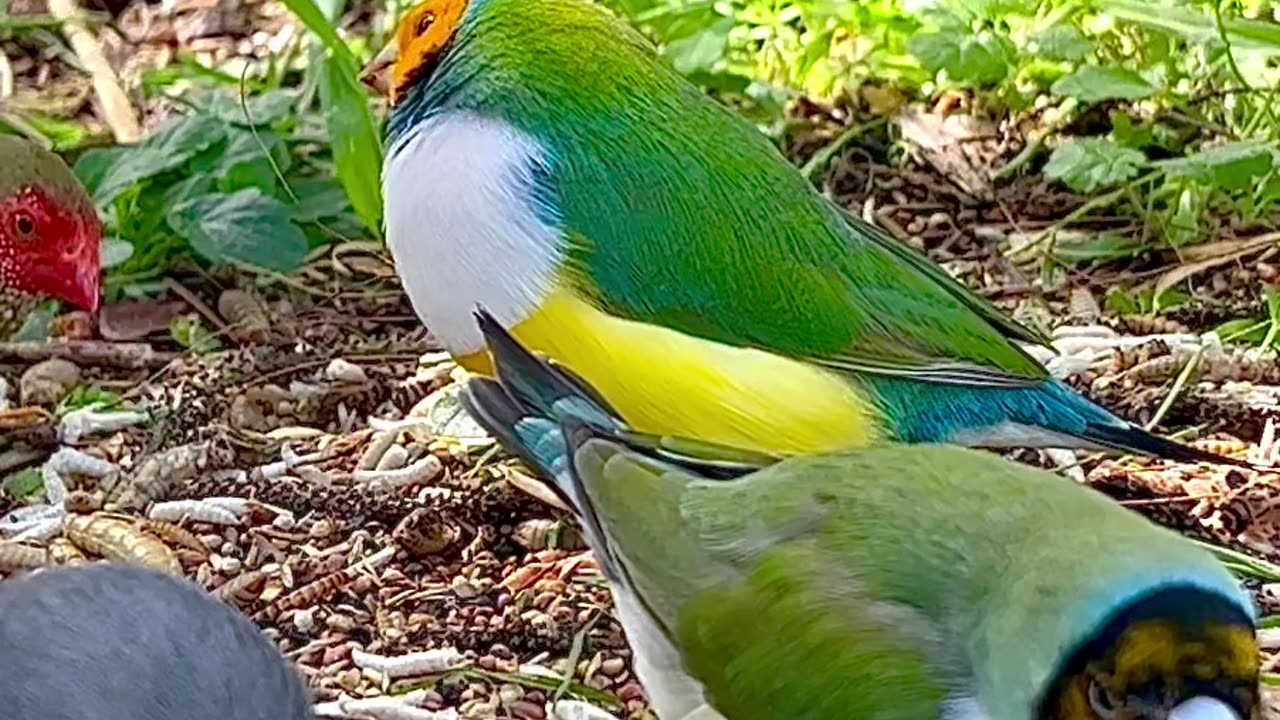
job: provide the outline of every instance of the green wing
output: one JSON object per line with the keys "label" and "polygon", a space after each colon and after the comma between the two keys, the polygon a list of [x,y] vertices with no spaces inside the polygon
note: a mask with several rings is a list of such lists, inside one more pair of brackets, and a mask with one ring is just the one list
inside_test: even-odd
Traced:
{"label": "green wing", "polygon": [[819,545],[815,531],[824,518],[824,510],[802,483],[792,483],[794,502],[777,502],[742,513],[754,496],[742,483],[709,482],[641,456],[612,440],[592,439],[575,452],[574,472],[588,506],[586,524],[606,536],[602,556],[611,577],[621,578],[657,620],[684,659],[688,670],[704,684],[713,705],[723,716],[748,719],[857,717],[878,720],[935,719],[951,686],[934,659],[947,653],[930,621],[913,608],[869,596],[866,583],[842,573],[841,564]]}

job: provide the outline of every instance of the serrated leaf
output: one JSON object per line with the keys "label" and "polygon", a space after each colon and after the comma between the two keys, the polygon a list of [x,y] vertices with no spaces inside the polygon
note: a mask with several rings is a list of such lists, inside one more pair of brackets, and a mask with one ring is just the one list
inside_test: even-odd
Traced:
{"label": "serrated leaf", "polygon": [[183,116],[167,121],[141,143],[129,148],[87,152],[76,165],[76,173],[91,190],[95,201],[100,207],[108,205],[118,196],[140,182],[177,168],[221,140],[224,136],[223,123],[212,118],[196,116],[190,117]]}
{"label": "serrated leaf", "polygon": [[1044,169],[1045,176],[1062,182],[1074,190],[1087,193],[1134,178],[1139,172],[1146,159],[1142,152],[1121,146],[1107,139],[1099,138],[1084,138],[1073,140],[1055,149]]}
{"label": "serrated leaf", "polygon": [[1006,77],[1009,67],[1000,39],[990,36],[975,36],[970,34],[950,32],[917,33],[908,40],[907,47],[927,68],[934,72],[945,71],[949,79],[957,82],[984,85],[998,82]]}
{"label": "serrated leaf", "polygon": [[1093,103],[1116,99],[1127,100],[1139,100],[1152,96],[1158,89],[1137,73],[1125,68],[1112,66],[1104,67],[1085,65],[1054,83],[1051,89],[1055,94],[1076,99],[1086,103]]}
{"label": "serrated leaf", "polygon": [[196,252],[212,262],[240,261],[264,268],[285,272],[297,268],[303,260],[308,249],[307,239],[300,228],[292,222],[293,209],[275,198],[265,195],[256,189],[248,189],[229,194],[213,194],[196,197],[170,210],[168,217],[169,224],[188,241]]}

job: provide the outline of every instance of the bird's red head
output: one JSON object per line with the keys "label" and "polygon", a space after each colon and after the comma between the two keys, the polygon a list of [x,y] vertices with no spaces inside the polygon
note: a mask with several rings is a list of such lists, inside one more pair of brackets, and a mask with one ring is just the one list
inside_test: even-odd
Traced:
{"label": "bird's red head", "polygon": [[102,237],[102,225],[92,206],[75,200],[59,201],[59,192],[46,190],[37,185],[26,185],[11,195],[0,198],[0,288],[63,300],[92,313],[97,311],[100,303],[100,249]]}

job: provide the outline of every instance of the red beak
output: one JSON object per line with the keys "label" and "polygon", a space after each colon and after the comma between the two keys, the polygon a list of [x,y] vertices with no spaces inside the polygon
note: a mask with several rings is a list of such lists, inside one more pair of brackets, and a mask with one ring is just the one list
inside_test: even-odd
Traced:
{"label": "red beak", "polygon": [[101,304],[101,286],[100,282],[101,272],[98,256],[100,251],[95,248],[92,259],[86,259],[78,264],[72,295],[67,300],[72,303],[92,314],[97,314]]}

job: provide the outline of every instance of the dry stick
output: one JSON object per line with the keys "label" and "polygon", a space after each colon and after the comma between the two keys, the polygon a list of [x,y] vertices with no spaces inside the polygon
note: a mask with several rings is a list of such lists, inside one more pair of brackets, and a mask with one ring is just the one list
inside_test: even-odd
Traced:
{"label": "dry stick", "polygon": [[108,62],[96,37],[89,31],[81,18],[82,12],[75,0],[49,0],[48,5],[51,14],[63,23],[62,30],[79,59],[90,74],[107,123],[117,143],[126,144],[134,143],[142,138],[143,132],[135,111],[123,89],[115,72]]}
{"label": "dry stick", "polygon": [[1184,389],[1194,373],[1198,369],[1204,350],[1203,346],[1198,348],[1182,369],[1176,379],[1173,386],[1162,402],[1155,413],[1143,429],[1149,432],[1162,421]]}
{"label": "dry stick", "polygon": [[177,353],[157,351],[150,345],[139,343],[112,343],[96,341],[72,341],[47,343],[25,342],[0,342],[0,361],[37,362],[54,358],[67,359],[81,366],[128,368],[163,367],[177,357]]}

